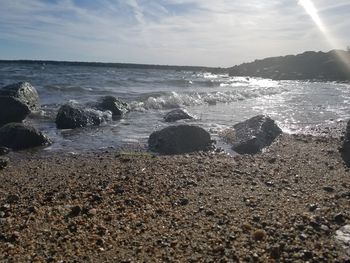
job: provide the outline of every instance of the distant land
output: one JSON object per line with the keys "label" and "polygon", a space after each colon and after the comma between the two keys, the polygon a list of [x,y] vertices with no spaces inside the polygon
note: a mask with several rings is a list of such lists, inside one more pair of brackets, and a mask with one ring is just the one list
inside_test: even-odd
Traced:
{"label": "distant land", "polygon": [[212,72],[223,71],[224,69],[216,67],[192,66],[163,65],[142,64],[128,63],[117,63],[95,62],[88,62],[68,61],[64,61],[42,60],[0,60],[0,64],[3,63],[16,63],[21,64],[46,65],[60,65],[81,66],[104,67],[124,68],[126,69],[130,68],[135,69],[153,69],[168,70],[201,71],[210,71]]}
{"label": "distant land", "polygon": [[58,61],[44,60],[0,60],[0,64],[5,63],[32,64],[41,65],[63,65],[82,66],[105,67],[144,69],[173,70],[182,71],[208,71],[214,73],[228,73],[232,76],[237,76],[256,77],[269,78],[277,80],[303,80],[326,81],[350,81],[350,51],[338,50],[332,50],[328,52],[322,52],[308,51],[301,54],[266,58],[247,63],[242,64],[227,68],[214,67],[194,66],[157,65],[145,64],[121,63],[85,62]]}
{"label": "distant land", "polygon": [[228,71],[231,76],[245,76],[269,78],[279,80],[311,80],[334,81],[350,81],[350,51],[338,50],[333,50],[326,53],[322,52],[307,51],[301,54],[267,58],[260,60],[255,60],[254,62],[246,63],[229,68]]}

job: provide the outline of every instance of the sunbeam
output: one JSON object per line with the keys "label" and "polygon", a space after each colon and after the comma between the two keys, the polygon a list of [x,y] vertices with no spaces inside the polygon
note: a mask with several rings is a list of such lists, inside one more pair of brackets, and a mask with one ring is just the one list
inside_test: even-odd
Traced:
{"label": "sunbeam", "polygon": [[[298,0],[298,4],[304,8],[306,12],[311,18],[315,24],[322,33],[327,41],[331,47],[331,48],[336,49],[341,47],[341,45],[335,40],[327,29],[319,15],[318,11],[312,0]],[[346,67],[349,72],[350,72],[350,64],[349,60],[344,57],[341,52],[336,51],[336,54],[340,60]]]}
{"label": "sunbeam", "polygon": [[299,5],[301,5],[309,15],[320,30],[322,32],[325,34],[327,33],[326,30],[326,29],[319,15],[318,16],[318,11],[315,6],[311,0],[299,0]]}

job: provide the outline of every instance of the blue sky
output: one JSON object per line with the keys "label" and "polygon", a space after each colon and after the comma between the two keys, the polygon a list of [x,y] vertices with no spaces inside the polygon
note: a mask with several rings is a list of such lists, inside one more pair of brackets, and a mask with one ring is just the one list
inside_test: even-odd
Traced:
{"label": "blue sky", "polygon": [[121,62],[156,64],[223,66],[229,66],[265,57],[299,53],[308,50],[325,51],[335,48],[345,49],[350,43],[350,0],[312,0],[327,31],[327,35],[319,29],[300,3],[300,0],[122,0],[0,0],[0,59],[40,59],[86,61]]}

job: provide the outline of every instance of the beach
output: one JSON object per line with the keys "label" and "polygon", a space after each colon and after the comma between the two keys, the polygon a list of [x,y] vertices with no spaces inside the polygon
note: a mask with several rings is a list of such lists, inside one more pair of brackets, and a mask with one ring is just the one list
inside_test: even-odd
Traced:
{"label": "beach", "polygon": [[9,166],[0,171],[0,246],[2,262],[203,262],[350,262],[349,249],[336,240],[336,231],[349,223],[350,213],[349,193],[350,173],[339,154],[344,128],[324,128],[315,130],[318,136],[283,134],[261,154],[229,156],[225,154],[205,152],[172,156],[158,156],[145,152],[117,152],[111,149],[103,152],[92,152],[75,155],[66,153],[23,155],[9,154]]}

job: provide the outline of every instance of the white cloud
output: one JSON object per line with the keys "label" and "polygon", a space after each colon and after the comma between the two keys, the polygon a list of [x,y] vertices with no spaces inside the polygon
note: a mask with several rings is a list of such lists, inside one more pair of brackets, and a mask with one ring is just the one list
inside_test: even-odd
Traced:
{"label": "white cloud", "polygon": [[[296,53],[308,50],[328,50],[329,46],[306,13],[295,1],[285,0],[248,0],[244,1],[232,0],[127,0],[123,1],[111,0],[97,0],[94,7],[78,5],[72,0],[66,0],[48,3],[42,0],[0,0],[0,38],[8,41],[26,43],[39,46],[53,51],[51,57],[38,57],[38,51],[33,58],[44,59],[60,59],[69,60],[74,53],[74,59],[86,61],[96,60],[101,61],[146,63],[227,66],[268,56]],[[335,4],[325,0],[315,0],[314,4],[328,29],[341,45],[345,46],[350,43],[349,24],[346,11],[350,11],[350,4],[345,0],[340,0]],[[0,57],[9,56],[5,48],[1,46]],[[28,49],[28,58],[33,53]]]}

